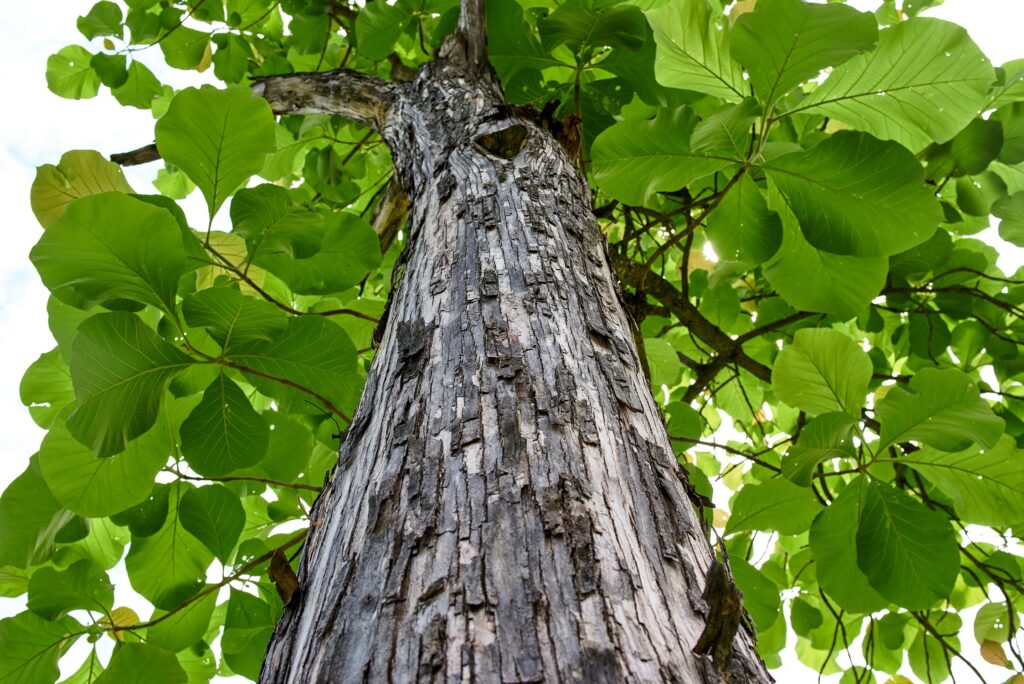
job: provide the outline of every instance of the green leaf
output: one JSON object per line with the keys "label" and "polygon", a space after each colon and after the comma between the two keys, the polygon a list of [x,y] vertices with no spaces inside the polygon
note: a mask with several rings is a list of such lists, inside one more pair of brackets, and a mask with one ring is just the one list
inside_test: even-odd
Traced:
{"label": "green leaf", "polygon": [[65,405],[74,400],[74,395],[70,377],[70,372],[59,349],[56,348],[41,355],[26,371],[19,386],[19,395],[23,404],[29,407],[29,411],[36,424],[43,428],[49,428],[57,414]]}
{"label": "green leaf", "polygon": [[182,526],[205,545],[223,562],[227,562],[237,542],[245,523],[245,512],[237,494],[218,484],[187,490],[181,499],[179,512]]}
{"label": "green leaf", "polygon": [[847,413],[837,412],[823,413],[805,425],[796,444],[790,447],[781,465],[783,475],[795,484],[806,487],[811,485],[815,468],[823,461],[840,458],[851,458],[855,456],[851,436],[853,429],[857,424],[857,420]]}
{"label": "green leaf", "polygon": [[310,316],[289,319],[288,327],[275,341],[267,343],[252,343],[238,347],[229,358],[259,386],[267,387],[268,378],[284,378],[317,394],[336,405],[342,402],[351,392],[356,384],[356,352],[351,342],[340,327],[323,318]]}
{"label": "green leaf", "polygon": [[94,684],[96,679],[104,669],[100,661],[96,650],[92,650],[76,671],[70,676],[65,679],[61,680],[60,684]]}
{"label": "green leaf", "polygon": [[126,66],[127,60],[125,56],[121,54],[112,54],[100,53],[93,56],[90,62],[90,66],[95,70],[103,84],[113,89],[122,85],[127,81],[128,75]]}
{"label": "green leaf", "polygon": [[819,514],[811,525],[809,541],[815,564],[817,580],[823,590],[842,608],[852,613],[871,613],[885,608],[889,602],[873,589],[864,573],[858,568],[856,540],[862,505],[862,491],[867,481],[863,478],[859,478],[844,488],[828,507]]}
{"label": "green leaf", "polygon": [[706,0],[680,0],[645,12],[657,42],[657,59],[655,63],[655,76],[662,85],[709,94],[727,101],[739,101],[749,94],[740,66],[729,55],[729,34],[724,17],[713,14]]}
{"label": "green leaf", "polygon": [[276,185],[264,184],[256,187],[240,190],[233,199],[230,210],[234,233],[244,236],[250,253],[254,259],[271,254],[282,254],[295,258],[310,257],[320,249],[324,236],[324,219],[312,211],[295,206],[287,190]]}
{"label": "green leaf", "polygon": [[112,90],[112,94],[121,105],[144,109],[150,109],[153,99],[163,94],[163,87],[160,82],[150,70],[140,62],[136,60],[129,65],[126,82]]}
{"label": "green leaf", "polygon": [[986,641],[993,641],[1000,643],[1007,641],[1011,635],[1009,627],[1009,609],[1006,603],[988,603],[979,609],[975,617],[974,630],[975,637],[978,643],[982,644]]}
{"label": "green leaf", "polygon": [[276,616],[270,605],[252,595],[232,589],[225,620],[225,627],[222,645],[225,662],[238,674],[254,679],[258,677],[262,661],[276,622]]}
{"label": "green leaf", "polygon": [[907,455],[899,460],[921,473],[951,499],[957,512],[964,521],[1004,529],[1024,522],[1024,456],[1012,437],[1004,434],[991,449],[981,449],[974,445],[960,452],[949,453],[926,447]]}
{"label": "green leaf", "polygon": [[983,172],[994,159],[998,156],[1003,145],[1003,134],[1002,125],[995,119],[987,120],[978,118],[971,121],[968,126],[954,137],[950,144],[950,150],[955,166],[954,171],[956,175],[974,175]]}
{"label": "green leaf", "polygon": [[873,16],[839,4],[816,5],[794,0],[760,0],[753,11],[740,15],[733,28],[731,53],[735,60],[745,67],[755,91],[762,102],[771,105],[796,86],[815,77],[825,68],[838,65],[873,48],[878,38],[877,24]]}
{"label": "green leaf", "polygon": [[262,168],[264,157],[275,149],[274,117],[266,101],[253,95],[250,89],[242,86],[232,86],[224,90],[188,88],[176,94],[167,112],[156,124],[156,143],[163,159],[184,171],[200,189],[206,199],[211,219],[229,195]]}
{"label": "green leaf", "polygon": [[322,247],[317,253],[307,258],[295,258],[279,252],[257,256],[256,263],[281,278],[294,292],[304,294],[329,294],[343,291],[361,282],[370,271],[380,266],[381,260],[379,239],[369,223],[354,214],[347,212],[330,213],[326,218]]}
{"label": "green leaf", "polygon": [[620,122],[608,128],[595,139],[592,150],[594,176],[601,189],[611,196],[628,204],[639,205],[645,203],[657,192],[676,190],[698,179],[726,168],[734,161],[728,157],[720,155],[711,156],[691,151],[688,142],[696,124],[696,117],[690,108],[682,107],[669,110],[660,110],[655,119],[648,121],[629,120]]}
{"label": "green leaf", "polygon": [[639,8],[627,5],[617,5],[595,8],[584,0],[567,0],[539,22],[543,48],[550,50],[565,43],[575,55],[583,55],[594,48],[607,47],[635,50],[640,48],[646,36],[647,22]]}
{"label": "green leaf", "polygon": [[900,145],[882,141],[859,132],[839,131],[811,149],[785,155],[763,165],[798,220],[808,242],[820,249],[833,254],[861,256],[890,256],[923,242],[932,236],[942,219],[942,211],[932,191],[925,187],[923,169],[913,155]]}
{"label": "green leaf", "polygon": [[106,160],[97,152],[90,150],[75,150],[64,153],[57,165],[47,164],[38,167],[30,192],[32,209],[41,225],[46,228],[63,215],[69,203],[80,197],[112,191],[127,193],[133,192],[119,166]]}
{"label": "green leaf", "polygon": [[563,64],[547,54],[524,17],[523,9],[516,0],[486,0],[486,14],[488,43],[487,50],[488,57],[503,83],[507,84],[523,70],[538,70]]}
{"label": "green leaf", "polygon": [[133,538],[140,538],[154,534],[163,526],[168,514],[170,486],[166,484],[156,484],[146,498],[140,503],[111,516],[111,521],[120,526],[127,526]]}
{"label": "green leaf", "polygon": [[66,288],[89,301],[103,303],[118,299],[128,299],[160,308],[170,313],[174,312],[178,282],[185,269],[185,253],[180,229],[170,212],[116,191],[81,198],[69,206],[63,216],[49,227],[29,254],[45,285],[56,292]]}
{"label": "green leaf", "polygon": [[909,610],[924,610],[940,600],[948,597],[954,586],[960,567],[958,543],[948,517],[940,511],[929,509],[902,491],[886,485],[871,483],[862,489],[862,503],[856,537],[857,565],[880,595]]}
{"label": "green leaf", "polygon": [[883,139],[893,140],[916,152],[931,142],[949,140],[977,116],[986,102],[987,91],[996,78],[989,61],[972,41],[963,28],[937,19],[917,18],[903,22],[881,32],[878,48],[872,52],[854,58],[834,70],[827,80],[790,112],[807,111],[831,117]]}
{"label": "green leaf", "polygon": [[168,65],[174,68],[188,70],[199,67],[210,47],[210,36],[208,32],[195,30],[184,26],[177,26],[175,30],[166,32],[159,42],[160,48]]}
{"label": "green leaf", "polygon": [[72,633],[81,631],[82,626],[72,618],[66,617],[54,622],[45,620],[30,612],[24,612],[0,621],[0,643],[3,647],[0,651],[0,680],[6,684],[51,684],[59,678],[58,660],[77,638],[67,636]]}
{"label": "green leaf", "polygon": [[141,436],[127,443],[123,451],[109,458],[98,458],[92,451],[75,440],[62,425],[54,425],[44,439],[39,451],[39,462],[46,481],[55,498],[68,509],[85,517],[106,517],[134,506],[146,500],[152,490],[156,474],[163,468],[172,452],[172,441],[165,426],[158,424]]}
{"label": "green leaf", "polygon": [[367,3],[358,13],[355,23],[355,32],[356,44],[359,52],[369,59],[376,61],[384,59],[392,52],[397,41],[410,17],[402,4],[390,4],[382,0],[374,0]]}
{"label": "green leaf", "polygon": [[836,330],[823,329],[801,329],[796,332],[793,343],[785,346],[778,355],[772,373],[772,384],[778,397],[787,404],[813,415],[835,411],[842,411],[858,418],[864,403],[872,372],[872,365],[869,357],[855,341]]}
{"label": "green leaf", "polygon": [[784,479],[773,479],[762,483],[745,484],[731,501],[731,514],[726,527],[726,534],[733,534],[748,530],[767,530],[776,531],[782,534],[798,534],[808,529],[812,521],[822,508],[807,487],[799,487]]}
{"label": "green leaf", "polygon": [[106,573],[89,560],[80,560],[61,571],[48,567],[39,568],[31,577],[28,588],[28,608],[34,613],[48,620],[55,620],[72,610],[79,609],[102,613],[107,613],[113,608],[114,598],[114,589]]}
{"label": "green leaf", "polygon": [[702,415],[688,405],[678,402],[672,402],[665,407],[670,417],[667,423],[667,429],[671,438],[687,438],[691,440],[700,439],[707,425]]}
{"label": "green leaf", "polygon": [[155,609],[149,621],[161,620],[146,630],[146,643],[177,653],[202,640],[209,626],[217,600],[217,592],[214,591],[187,606],[183,609],[166,618],[167,611]]}
{"label": "green leaf", "polygon": [[269,429],[264,419],[252,406],[248,398],[233,380],[221,373],[207,387],[200,402],[182,424],[180,429],[182,453],[196,472],[206,477],[218,477],[257,463],[265,457],[269,439]]}
{"label": "green leaf", "polygon": [[43,562],[53,554],[55,536],[73,517],[72,513],[63,508],[50,492],[40,470],[37,456],[33,456],[24,472],[14,479],[0,495],[0,538],[3,542],[0,546],[0,567],[9,565],[19,568],[25,568]]}
{"label": "green leaf", "polygon": [[238,83],[245,78],[253,52],[248,42],[240,36],[229,34],[222,37],[223,42],[218,42],[218,48],[212,58],[214,66],[214,74],[220,79],[228,83]]}
{"label": "green leaf", "polygon": [[90,40],[98,36],[111,36],[122,37],[122,13],[120,7],[115,3],[108,0],[102,0],[94,5],[86,15],[78,17],[77,26],[80,33]]}
{"label": "green leaf", "polygon": [[1001,238],[1020,247],[1024,247],[1024,191],[997,200],[992,207],[992,213],[1000,219],[998,231]]}
{"label": "green leaf", "polygon": [[678,382],[682,367],[674,349],[669,342],[661,338],[645,338],[644,345],[650,370],[652,387],[660,389],[661,385],[673,386]]}
{"label": "green leaf", "polygon": [[690,141],[692,152],[710,155],[717,154],[739,160],[746,158],[752,151],[752,129],[761,112],[761,108],[753,98],[748,98],[737,104],[725,106],[695,125]]}
{"label": "green leaf", "polygon": [[162,392],[172,377],[192,363],[187,356],[165,342],[136,316],[124,313],[106,313],[93,316],[82,323],[72,345],[70,366],[78,407],[68,421],[67,426],[73,436],[102,457],[119,453],[128,441],[146,432],[156,421]]}
{"label": "green leaf", "polygon": [[988,404],[980,397],[978,388],[971,378],[959,370],[923,368],[911,378],[908,391],[900,387],[893,387],[877,405],[876,413],[881,426],[881,449],[893,443],[911,440],[919,441],[944,451],[961,451],[975,443],[987,448],[995,445],[1005,427],[1004,421],[993,413]]}
{"label": "green leaf", "polygon": [[126,643],[119,645],[106,669],[96,680],[94,684],[185,684],[188,680],[186,673],[172,653],[148,644]]}
{"label": "green leaf", "polygon": [[787,303],[797,310],[830,314],[841,320],[848,320],[860,314],[883,289],[888,269],[886,259],[882,257],[859,257],[835,255],[817,249],[808,243],[800,230],[794,217],[776,189],[772,188],[769,193],[769,207],[780,215],[783,225],[783,242],[777,253],[764,266],[765,278]]}
{"label": "green leaf", "polygon": [[91,66],[92,54],[80,46],[72,45],[61,49],[47,59],[46,72],[46,78],[49,89],[59,96],[71,99],[88,99],[96,96],[99,90],[100,82],[99,76]]}
{"label": "green leaf", "polygon": [[1001,125],[1002,139],[1002,145],[998,153],[998,159],[1005,164],[1015,165],[1024,162],[1024,102],[1017,102],[1001,108],[992,114],[989,121],[996,122]]}
{"label": "green leaf", "polygon": [[750,614],[758,631],[771,627],[777,619],[781,606],[779,587],[760,571],[742,558],[737,558],[730,561],[730,565],[737,587],[743,592],[743,606]]}
{"label": "green leaf", "polygon": [[186,297],[183,302],[182,309],[187,323],[194,327],[203,327],[225,350],[235,345],[256,341],[271,341],[287,327],[287,315],[267,301],[244,295],[236,289],[216,287],[199,291]]}
{"label": "green leaf", "polygon": [[169,611],[202,589],[207,569],[213,559],[213,554],[198,540],[182,526],[179,514],[179,500],[189,487],[176,483],[169,498],[169,508],[167,517],[161,529],[155,534],[141,538],[133,538],[125,563],[132,587],[156,607]]}
{"label": "green leaf", "polygon": [[745,173],[724,197],[714,212],[709,216],[707,233],[716,253],[721,259],[756,264],[765,262],[778,252],[783,240],[783,229],[778,215],[768,209],[766,200],[754,181]]}

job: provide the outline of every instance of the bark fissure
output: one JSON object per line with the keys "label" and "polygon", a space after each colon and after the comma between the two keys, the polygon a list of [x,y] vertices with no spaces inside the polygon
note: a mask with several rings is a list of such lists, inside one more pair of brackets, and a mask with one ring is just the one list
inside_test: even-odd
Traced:
{"label": "bark fissure", "polygon": [[332,480],[321,495],[299,573],[302,590],[285,609],[264,664],[263,682],[435,681],[740,682],[769,680],[745,632],[737,636],[727,665],[711,668],[708,656],[691,653],[705,625],[701,585],[713,557],[689,500],[659,412],[645,380],[584,180],[558,143],[532,122],[510,116],[490,78],[467,79],[465,69],[435,61],[410,83],[392,85],[378,129],[396,159],[396,179],[410,199],[408,242],[380,345]]}

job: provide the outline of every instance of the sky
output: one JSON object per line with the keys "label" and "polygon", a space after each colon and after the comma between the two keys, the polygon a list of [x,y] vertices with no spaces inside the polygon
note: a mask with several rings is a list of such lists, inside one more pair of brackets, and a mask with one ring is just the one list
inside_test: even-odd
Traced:
{"label": "sky", "polygon": [[[120,107],[104,87],[95,99],[77,101],[61,99],[48,91],[44,77],[46,57],[69,44],[88,45],[75,27],[75,17],[89,11],[91,0],[6,3],[0,29],[0,63],[7,65],[4,75],[4,104],[0,120],[0,202],[7,218],[2,222],[5,246],[0,251],[0,491],[24,469],[43,436],[18,398],[18,386],[24,370],[43,352],[55,346],[46,324],[46,292],[27,257],[42,232],[29,207],[29,189],[38,165],[58,162],[62,153],[74,149],[93,149],[105,154],[129,150],[153,142],[153,120],[149,111]],[[1024,41],[1020,41],[1024,24],[1024,0],[949,0],[926,14],[962,24],[995,65],[1024,56]],[[162,54],[136,55],[164,81],[177,88],[213,81],[210,75],[189,74],[162,68]],[[138,192],[155,192],[150,184],[156,164],[125,170],[130,183]],[[814,672],[797,665],[775,674],[788,682],[815,681]],[[1001,242],[1005,271],[1012,272],[1024,259],[1020,250]],[[184,205],[195,226],[206,212],[197,192]],[[864,11],[876,8],[878,0],[852,0],[848,3]],[[0,617],[18,611],[16,602],[0,600]],[[990,671],[997,682],[997,671]]]}

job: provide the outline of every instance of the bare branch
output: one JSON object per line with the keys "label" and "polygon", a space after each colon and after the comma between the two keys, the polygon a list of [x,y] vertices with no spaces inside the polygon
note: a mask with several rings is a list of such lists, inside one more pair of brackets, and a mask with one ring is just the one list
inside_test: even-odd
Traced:
{"label": "bare branch", "polygon": [[254,80],[252,86],[254,92],[267,100],[275,114],[329,114],[341,116],[379,131],[382,126],[393,99],[394,86],[376,77],[347,69],[339,69],[331,71],[314,73],[303,73],[266,77]]}
{"label": "bare branch", "polygon": [[111,154],[109,160],[122,166],[130,166],[139,165],[153,161],[159,160],[161,156],[154,142],[143,147],[128,152]]}

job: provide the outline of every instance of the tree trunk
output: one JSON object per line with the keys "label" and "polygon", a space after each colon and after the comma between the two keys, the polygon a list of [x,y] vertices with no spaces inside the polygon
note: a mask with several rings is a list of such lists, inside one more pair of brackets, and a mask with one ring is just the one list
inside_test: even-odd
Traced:
{"label": "tree trunk", "polygon": [[261,682],[583,681],[770,682],[743,628],[725,651],[724,664],[691,652],[705,627],[707,608],[702,596],[713,556],[691,504],[660,414],[643,374],[584,180],[549,133],[505,108],[500,91],[487,76],[474,80],[442,60],[425,66],[413,83],[392,85],[379,129],[394,155],[397,176],[411,199],[410,230],[382,339],[332,481],[318,499],[299,574],[301,589],[285,608],[264,663]]}

